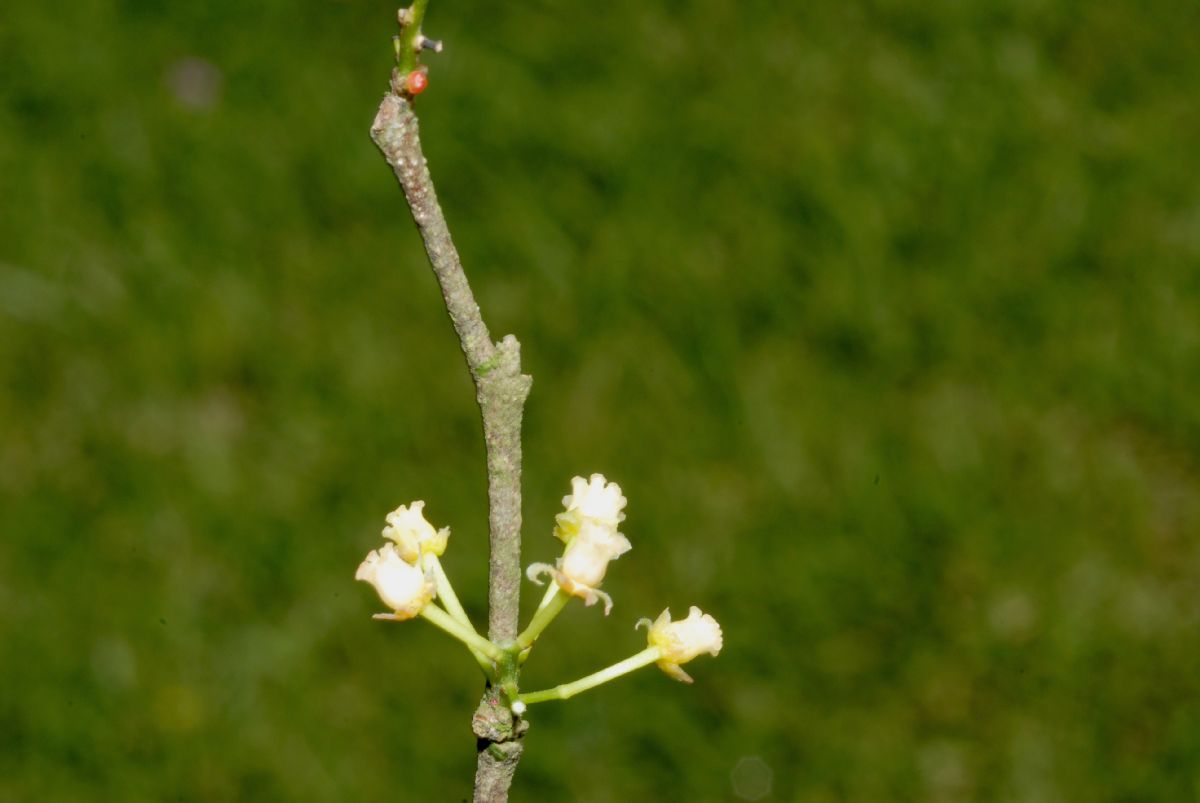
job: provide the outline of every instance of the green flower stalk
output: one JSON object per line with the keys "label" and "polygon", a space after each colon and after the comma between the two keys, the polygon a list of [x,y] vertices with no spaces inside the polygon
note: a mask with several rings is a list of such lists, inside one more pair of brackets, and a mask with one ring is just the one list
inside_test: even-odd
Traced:
{"label": "green flower stalk", "polygon": [[543,604],[539,607],[529,625],[516,639],[517,646],[523,650],[530,648],[538,637],[563,609],[571,597],[560,590],[558,585],[550,586]]}
{"label": "green flower stalk", "polygon": [[669,610],[664,611],[654,623],[644,618],[638,622],[637,627],[648,626],[648,645],[646,649],[624,660],[578,680],[546,690],[519,695],[518,704],[522,704],[521,712],[529,704],[551,700],[565,700],[583,691],[594,688],[652,663],[656,663],[671,677],[691,684],[692,678],[679,667],[703,653],[717,656],[723,647],[723,634],[719,625],[711,615],[703,614],[698,607],[692,606],[686,619],[672,623]]}
{"label": "green flower stalk", "polygon": [[660,659],[661,653],[659,647],[647,647],[646,649],[624,660],[578,680],[546,690],[531,692],[519,696],[518,703],[523,705],[552,700],[565,700],[579,693],[603,684],[655,662]]}
{"label": "green flower stalk", "polygon": [[[494,661],[502,657],[503,651],[486,639],[464,626],[436,605],[427,605],[421,610],[420,615],[445,632],[464,643],[474,652],[478,652]],[[386,614],[377,614],[375,618],[387,618]]]}

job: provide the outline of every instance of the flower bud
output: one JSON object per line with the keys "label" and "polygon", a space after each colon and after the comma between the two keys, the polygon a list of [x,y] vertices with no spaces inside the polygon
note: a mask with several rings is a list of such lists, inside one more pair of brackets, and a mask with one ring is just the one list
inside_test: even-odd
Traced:
{"label": "flower bud", "polygon": [[423,552],[441,556],[446,548],[449,535],[449,528],[435,529],[423,516],[424,501],[416,501],[407,506],[402,505],[386,516],[387,525],[382,532],[382,536],[395,542],[398,553],[406,561],[415,565]]}
{"label": "flower bud", "polygon": [[587,482],[581,477],[573,477],[571,494],[563,498],[565,512],[557,515],[554,534],[568,544],[587,523],[597,524],[615,531],[621,521],[625,520],[624,508],[627,501],[617,483],[608,483],[603,474],[593,474]]}
{"label": "flower bud", "polygon": [[414,617],[432,600],[436,592],[436,584],[432,577],[402,557],[394,544],[388,543],[378,550],[372,550],[357,569],[355,579],[371,583],[384,603],[394,611],[394,616],[383,617],[402,620]]}
{"label": "flower bud", "polygon": [[673,678],[691,684],[692,678],[679,667],[702,653],[707,653],[713,656],[718,655],[723,645],[723,634],[717,621],[710,615],[702,613],[698,607],[692,606],[686,619],[672,622],[669,609],[663,611],[656,621],[652,623],[645,617],[637,623],[638,627],[648,625],[648,645],[660,649],[659,667]]}

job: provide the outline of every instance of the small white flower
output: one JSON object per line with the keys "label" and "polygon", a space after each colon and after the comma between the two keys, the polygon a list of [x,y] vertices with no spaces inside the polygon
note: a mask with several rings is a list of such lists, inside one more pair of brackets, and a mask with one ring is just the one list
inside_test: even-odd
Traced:
{"label": "small white flower", "polygon": [[599,600],[604,600],[606,616],[612,609],[612,598],[598,589],[610,562],[631,549],[630,541],[616,529],[625,516],[623,509],[627,502],[618,484],[608,482],[602,474],[594,474],[587,480],[577,476],[572,479],[572,493],[562,499],[566,511],[557,515],[554,535],[565,543],[564,554],[552,565],[537,562],[528,567],[527,576],[535,583],[542,574],[551,574],[561,589],[568,594],[582,598],[589,607]]}
{"label": "small white flower", "polygon": [[393,610],[395,614],[381,614],[376,617],[403,620],[415,617],[435,597],[436,585],[434,578],[403,558],[394,544],[388,543],[378,550],[372,550],[357,569],[355,579],[371,583],[384,603]]}
{"label": "small white flower", "polygon": [[586,523],[594,523],[615,530],[625,518],[623,510],[627,502],[618,483],[609,483],[603,475],[596,473],[586,481],[581,477],[573,477],[571,494],[563,498],[564,512],[557,515],[554,534],[567,544],[575,537]]}
{"label": "small white flower", "polygon": [[625,536],[613,529],[590,523],[586,523],[577,535],[566,547],[558,565],[559,571],[572,582],[581,586],[598,587],[603,579],[609,563],[631,549],[631,544]]}
{"label": "small white flower", "polygon": [[421,501],[416,501],[407,506],[402,505],[386,516],[387,525],[382,532],[383,537],[394,541],[401,557],[410,563],[416,564],[423,553],[442,555],[446,548],[450,531],[448,527],[437,530],[424,518],[423,511],[425,503]]}
{"label": "small white flower", "polygon": [[592,605],[599,600],[604,600],[606,616],[612,609],[612,599],[599,589],[609,563],[631,549],[631,545],[626,537],[612,528],[585,519],[584,525],[569,542],[555,566],[539,563],[532,564],[527,571],[528,577],[536,583],[538,575],[550,573],[562,590],[571,595],[582,598],[586,605]]}
{"label": "small white flower", "polygon": [[686,619],[672,622],[668,608],[652,623],[647,617],[640,620],[636,626],[648,626],[648,645],[660,649],[659,667],[671,677],[691,684],[692,678],[679,666],[704,653],[717,656],[723,645],[723,635],[719,624],[711,615],[703,614],[698,607],[692,606]]}

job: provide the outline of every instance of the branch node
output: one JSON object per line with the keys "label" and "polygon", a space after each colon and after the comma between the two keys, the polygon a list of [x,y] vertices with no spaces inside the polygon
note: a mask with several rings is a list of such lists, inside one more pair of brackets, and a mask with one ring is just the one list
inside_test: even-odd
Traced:
{"label": "branch node", "polygon": [[472,719],[472,729],[480,744],[502,744],[520,739],[528,729],[529,725],[527,721],[514,717],[510,706],[502,700],[498,687],[491,687],[485,693]]}

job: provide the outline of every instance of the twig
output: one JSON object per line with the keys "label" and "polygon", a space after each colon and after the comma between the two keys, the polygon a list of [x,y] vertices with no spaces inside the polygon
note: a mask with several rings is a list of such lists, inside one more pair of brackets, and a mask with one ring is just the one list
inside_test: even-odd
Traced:
{"label": "twig", "polygon": [[[520,372],[519,342],[510,334],[494,345],[473,295],[438,201],[420,144],[418,124],[410,99],[404,98],[396,87],[402,86],[404,60],[419,39],[425,2],[417,2],[407,12],[408,18],[401,35],[402,65],[393,76],[392,91],[383,99],[370,133],[397,176],[421,235],[475,385],[482,416],[488,467],[490,550],[488,639],[503,648],[511,644],[517,635],[520,584],[521,474],[521,428],[524,405],[532,379]],[[523,749],[522,738],[527,723],[514,720],[508,704],[494,687],[487,689],[472,722],[479,748],[474,800],[478,803],[506,802],[508,789]],[[515,687],[515,653],[497,662],[499,684]]]}

